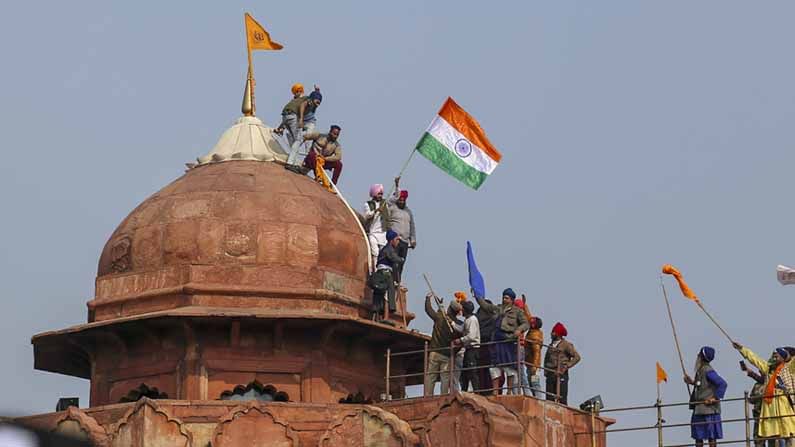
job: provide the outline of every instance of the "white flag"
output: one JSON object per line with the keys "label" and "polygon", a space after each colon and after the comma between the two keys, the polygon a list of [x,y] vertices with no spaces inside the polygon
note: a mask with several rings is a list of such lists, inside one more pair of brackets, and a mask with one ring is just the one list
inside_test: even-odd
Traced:
{"label": "white flag", "polygon": [[782,265],[777,265],[777,278],[779,282],[783,285],[788,285],[795,284],[795,269]]}

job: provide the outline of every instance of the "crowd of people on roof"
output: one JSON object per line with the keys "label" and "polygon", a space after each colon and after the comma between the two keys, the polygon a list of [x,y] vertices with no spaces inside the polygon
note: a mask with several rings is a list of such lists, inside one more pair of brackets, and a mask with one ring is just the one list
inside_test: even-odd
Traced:
{"label": "crowd of people on roof", "polygon": [[[503,290],[500,305],[484,297],[475,296],[478,307],[462,292],[456,292],[447,309],[434,309],[432,304],[433,294],[427,294],[425,302],[425,313],[434,321],[424,384],[424,395],[433,395],[437,380],[442,394],[448,393],[451,386],[460,391],[471,391],[486,395],[509,394],[541,397],[567,404],[569,371],[582,360],[573,344],[567,339],[568,329],[558,321],[550,332],[551,342],[545,346],[541,318],[531,313],[525,296],[517,297],[511,287]],[[543,391],[541,384],[542,371],[546,382]]]}

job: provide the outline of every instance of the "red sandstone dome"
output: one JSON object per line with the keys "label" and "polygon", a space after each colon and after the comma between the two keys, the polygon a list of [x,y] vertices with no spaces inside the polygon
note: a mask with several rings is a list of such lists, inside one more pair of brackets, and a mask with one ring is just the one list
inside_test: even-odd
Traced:
{"label": "red sandstone dome", "polygon": [[[229,161],[196,167],[143,202],[118,227],[104,247],[99,263],[95,299],[89,303],[93,320],[102,320],[146,312],[189,305],[273,307],[263,300],[247,301],[239,298],[255,296],[281,299],[299,294],[329,299],[357,308],[364,306],[365,282],[367,267],[367,248],[358,222],[339,197],[324,190],[308,177],[294,174],[275,163],[252,161]],[[216,295],[220,290],[238,298],[224,299],[218,296],[195,302],[170,298],[171,292],[187,291],[203,291]],[[304,307],[302,300],[286,301],[278,304],[280,311]]]}

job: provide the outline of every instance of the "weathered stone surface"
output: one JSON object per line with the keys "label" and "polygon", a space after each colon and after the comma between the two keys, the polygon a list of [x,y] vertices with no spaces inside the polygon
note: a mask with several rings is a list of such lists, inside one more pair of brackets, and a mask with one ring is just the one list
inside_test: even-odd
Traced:
{"label": "weathered stone surface", "polygon": [[235,447],[244,445],[252,447],[296,447],[300,445],[299,437],[287,422],[275,417],[268,408],[251,403],[236,408],[223,418],[216,428],[213,438],[213,447]]}

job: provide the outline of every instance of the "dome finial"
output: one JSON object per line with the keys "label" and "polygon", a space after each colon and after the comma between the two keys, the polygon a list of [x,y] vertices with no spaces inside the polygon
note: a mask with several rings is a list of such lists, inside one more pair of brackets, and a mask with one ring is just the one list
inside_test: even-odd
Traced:
{"label": "dome finial", "polygon": [[244,91],[244,95],[241,109],[244,116],[255,116],[255,108],[253,87],[254,81],[252,75],[251,69],[249,68],[248,74]]}

